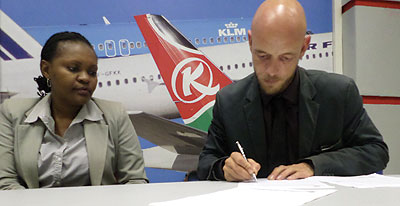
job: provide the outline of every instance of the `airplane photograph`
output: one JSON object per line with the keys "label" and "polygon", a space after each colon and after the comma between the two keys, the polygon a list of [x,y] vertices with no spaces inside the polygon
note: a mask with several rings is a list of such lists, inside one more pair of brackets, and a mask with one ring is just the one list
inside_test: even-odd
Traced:
{"label": "airplane photograph", "polygon": [[[146,172],[151,182],[183,181],[184,176],[197,169],[198,156],[205,142],[208,127],[211,122],[216,93],[224,87],[254,72],[248,39],[248,32],[251,28],[252,15],[262,1],[240,1],[185,0],[176,1],[178,6],[174,8],[165,6],[171,1],[157,0],[153,1],[123,0],[116,2],[107,0],[89,1],[60,1],[55,5],[45,1],[33,2],[25,0],[3,0],[0,9],[0,103],[9,98],[37,97],[37,86],[33,78],[39,76],[40,52],[44,43],[52,34],[63,31],[73,31],[81,33],[89,40],[98,58],[97,88],[92,97],[121,102],[128,113],[138,135],[143,150]],[[312,68],[333,72],[331,5],[323,4],[316,0],[300,0],[306,11],[308,24],[307,29],[311,39],[309,47],[299,65],[306,68]]]}

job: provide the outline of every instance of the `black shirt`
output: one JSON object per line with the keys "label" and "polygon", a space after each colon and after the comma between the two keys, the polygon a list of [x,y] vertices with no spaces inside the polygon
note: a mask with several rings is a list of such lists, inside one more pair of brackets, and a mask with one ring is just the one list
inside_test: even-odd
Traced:
{"label": "black shirt", "polygon": [[[263,108],[267,147],[265,149],[267,157],[267,164],[260,163],[264,167],[268,167],[268,174],[270,174],[275,167],[281,165],[287,165],[295,163],[298,161],[298,147],[299,143],[298,124],[298,101],[300,78],[296,67],[296,70],[292,81],[284,91],[275,95],[267,95],[260,87],[260,91]],[[220,158],[214,165],[211,171],[215,179],[224,179],[223,167],[226,158]],[[279,124],[280,122],[281,127],[273,127],[274,124]],[[278,117],[278,121],[274,121]]]}
{"label": "black shirt", "polygon": [[274,168],[280,165],[287,165],[295,163],[298,159],[298,147],[299,143],[298,124],[298,105],[299,83],[299,77],[297,69],[296,69],[293,80],[284,91],[278,94],[272,95],[267,95],[260,87],[261,101],[262,99],[264,118],[265,130],[267,146],[266,150],[267,160],[267,165],[263,165],[263,167],[267,166],[268,175]]}

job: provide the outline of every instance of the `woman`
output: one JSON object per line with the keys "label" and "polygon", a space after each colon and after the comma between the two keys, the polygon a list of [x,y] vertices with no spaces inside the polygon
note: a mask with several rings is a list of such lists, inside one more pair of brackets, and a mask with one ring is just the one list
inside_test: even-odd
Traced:
{"label": "woman", "polygon": [[49,187],[120,184],[127,183],[148,183],[144,170],[144,163],[140,146],[134,129],[126,113],[120,104],[91,97],[97,85],[97,58],[95,52],[87,39],[78,33],[72,32],[62,32],[55,34],[49,38],[42,49],[40,66],[43,77],[35,78],[39,86],[39,94],[43,98],[21,99],[8,99],[0,107],[0,189],[44,188]]}

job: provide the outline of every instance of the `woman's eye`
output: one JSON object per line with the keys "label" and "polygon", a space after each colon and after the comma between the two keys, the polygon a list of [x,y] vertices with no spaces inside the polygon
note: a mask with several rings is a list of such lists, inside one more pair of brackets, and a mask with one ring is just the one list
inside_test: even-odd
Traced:
{"label": "woman's eye", "polygon": [[91,76],[97,76],[97,72],[95,71],[90,71],[87,73]]}
{"label": "woman's eye", "polygon": [[69,70],[73,72],[78,71],[78,67],[68,67]]}

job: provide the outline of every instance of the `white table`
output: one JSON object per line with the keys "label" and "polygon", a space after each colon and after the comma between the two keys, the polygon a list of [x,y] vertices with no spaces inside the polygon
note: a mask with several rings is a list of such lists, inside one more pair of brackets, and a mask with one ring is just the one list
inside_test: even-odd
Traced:
{"label": "white table", "polygon": [[[53,188],[49,189],[37,189],[4,191],[0,191],[0,206],[76,206],[81,205],[87,206],[91,205],[98,206],[118,206],[147,205],[152,202],[156,202],[176,199],[196,195],[204,194],[232,188],[237,186],[238,183],[202,181],[195,182],[159,183],[136,185],[91,186],[87,187]],[[327,196],[306,204],[307,205],[330,205],[334,206],[351,205],[360,206],[377,205],[400,205],[400,188],[387,188],[359,189],[346,187],[336,186],[337,192]]]}

